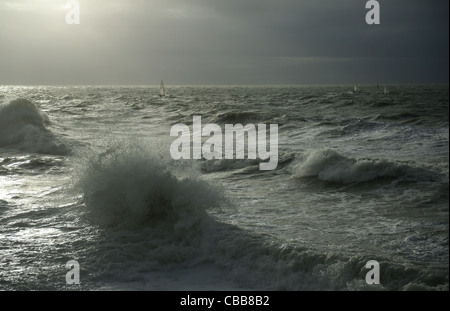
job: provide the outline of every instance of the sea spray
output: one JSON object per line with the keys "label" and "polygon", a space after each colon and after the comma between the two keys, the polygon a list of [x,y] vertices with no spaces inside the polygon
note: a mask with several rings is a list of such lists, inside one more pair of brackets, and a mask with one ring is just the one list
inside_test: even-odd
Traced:
{"label": "sea spray", "polygon": [[87,162],[85,169],[81,172],[78,184],[83,195],[84,201],[93,221],[104,225],[132,224],[136,225],[149,222],[162,221],[169,221],[179,225],[191,223],[191,225],[203,217],[206,209],[218,207],[226,202],[225,197],[213,186],[195,176],[187,174],[189,169],[184,169],[179,165],[174,165],[157,155],[149,148],[136,143],[118,142],[105,151],[90,157]]}
{"label": "sea spray", "polygon": [[208,215],[207,210],[218,210],[229,203],[225,196],[217,186],[202,180],[194,167],[189,165],[193,162],[172,161],[158,154],[159,149],[155,145],[145,144],[135,139],[110,141],[100,151],[86,150],[84,156],[80,155],[77,165],[79,169],[74,171],[76,181],[73,188],[82,194],[79,206],[83,221],[90,227],[97,228],[97,236],[93,243],[93,247],[84,261],[85,272],[95,275],[104,282],[116,281],[125,282],[145,280],[148,271],[159,271],[172,268],[191,267],[209,260],[214,243],[216,222]]}

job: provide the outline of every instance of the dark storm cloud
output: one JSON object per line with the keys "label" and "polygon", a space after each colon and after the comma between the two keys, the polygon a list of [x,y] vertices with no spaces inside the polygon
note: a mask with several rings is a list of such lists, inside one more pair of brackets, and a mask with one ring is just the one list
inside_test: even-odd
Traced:
{"label": "dark storm cloud", "polygon": [[356,80],[362,82],[448,82],[448,0],[413,0],[379,1],[381,8],[381,24],[368,26],[365,22],[365,1],[357,0],[328,1],[308,0],[195,0],[185,1],[173,0],[135,1],[119,0],[81,0],[81,25],[69,26],[64,23],[65,8],[55,8],[65,0],[41,0],[27,7],[30,1],[4,1],[0,6],[0,40],[2,57],[0,61],[0,83],[17,83],[50,84],[55,83],[98,84],[156,84],[162,78],[174,84],[223,83],[227,84],[250,83],[350,83]]}

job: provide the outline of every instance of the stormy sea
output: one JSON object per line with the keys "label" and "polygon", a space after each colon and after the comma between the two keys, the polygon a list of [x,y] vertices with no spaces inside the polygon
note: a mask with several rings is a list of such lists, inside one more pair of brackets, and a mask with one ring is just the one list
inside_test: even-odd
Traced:
{"label": "stormy sea", "polygon": [[[357,93],[351,85],[250,86],[166,86],[166,96],[160,98],[158,86],[0,86],[0,290],[267,290],[272,291],[449,290],[449,86],[444,85],[390,85],[388,91],[378,85],[361,85]],[[278,163],[274,170],[260,170],[261,159],[172,159],[169,148],[177,137],[169,136],[172,125],[184,124],[193,130],[193,116],[201,116],[202,125],[215,124],[224,129],[226,124],[278,124]],[[367,283],[368,261],[379,262],[379,284]],[[79,282],[72,284],[66,279],[71,267],[65,266],[70,260],[79,263]]]}

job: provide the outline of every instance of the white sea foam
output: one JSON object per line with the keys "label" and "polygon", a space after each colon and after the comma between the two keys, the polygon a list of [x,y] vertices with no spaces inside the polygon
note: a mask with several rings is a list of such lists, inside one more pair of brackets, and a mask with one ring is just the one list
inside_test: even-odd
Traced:
{"label": "white sea foam", "polygon": [[181,168],[171,164],[154,155],[150,149],[135,144],[121,143],[109,148],[108,151],[91,157],[80,177],[79,186],[84,196],[85,202],[95,221],[108,224],[127,223],[140,223],[155,220],[181,222],[187,223],[204,214],[205,209],[217,207],[223,202],[223,197],[217,189],[193,176],[181,178],[176,176],[184,175],[172,170]]}
{"label": "white sea foam", "polygon": [[439,177],[437,174],[427,169],[415,166],[414,163],[398,163],[386,160],[370,159],[356,159],[345,156],[331,149],[317,149],[309,151],[299,157],[299,159],[294,165],[293,172],[293,176],[297,178],[310,177],[316,177],[324,181],[342,183],[367,182],[381,178],[402,178],[416,180],[428,180]]}

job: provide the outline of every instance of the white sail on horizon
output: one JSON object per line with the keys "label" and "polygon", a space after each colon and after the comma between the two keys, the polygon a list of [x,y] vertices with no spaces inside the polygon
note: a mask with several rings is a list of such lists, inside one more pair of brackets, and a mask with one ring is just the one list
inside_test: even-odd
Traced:
{"label": "white sail on horizon", "polygon": [[166,94],[164,86],[163,80],[161,80],[160,87],[160,97],[162,97],[166,96]]}

